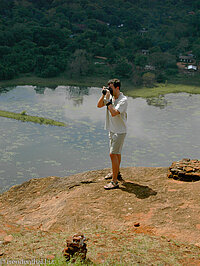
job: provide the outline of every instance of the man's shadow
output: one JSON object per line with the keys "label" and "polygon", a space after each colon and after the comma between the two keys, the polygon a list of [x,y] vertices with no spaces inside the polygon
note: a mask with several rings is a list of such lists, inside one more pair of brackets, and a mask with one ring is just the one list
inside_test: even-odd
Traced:
{"label": "man's shadow", "polygon": [[157,194],[157,192],[147,186],[145,186],[130,182],[126,182],[125,180],[122,180],[121,185],[123,185],[119,187],[121,190],[126,192],[135,194],[136,197],[140,199],[144,199]]}

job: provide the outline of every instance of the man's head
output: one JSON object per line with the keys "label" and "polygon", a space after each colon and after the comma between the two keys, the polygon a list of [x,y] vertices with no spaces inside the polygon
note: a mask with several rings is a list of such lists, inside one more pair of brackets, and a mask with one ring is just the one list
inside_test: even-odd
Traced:
{"label": "man's head", "polygon": [[108,81],[108,86],[112,89],[112,93],[111,93],[115,98],[119,98],[118,97],[120,93],[120,89],[121,83],[119,79],[112,79]]}
{"label": "man's head", "polygon": [[120,91],[121,84],[120,80],[115,78],[116,79],[112,79],[108,81],[108,87],[110,84],[114,84],[113,85],[116,89],[118,86]]}

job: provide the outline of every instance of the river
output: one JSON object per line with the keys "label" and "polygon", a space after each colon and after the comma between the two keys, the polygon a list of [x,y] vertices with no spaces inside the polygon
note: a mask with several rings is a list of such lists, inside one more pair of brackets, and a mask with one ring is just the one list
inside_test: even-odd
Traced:
{"label": "river", "polygon": [[[68,127],[59,127],[23,122],[1,117],[0,118],[0,191],[6,190],[14,184],[19,184],[32,178],[51,176],[67,176],[79,172],[100,169],[110,167],[110,161],[108,151],[108,140],[107,133],[104,129],[105,113],[105,108],[98,109],[96,105],[101,93],[101,88],[83,88],[67,86],[59,86],[53,89],[49,88],[41,88],[33,86],[17,86],[10,88],[6,88],[0,92],[0,110],[19,112],[25,111],[30,115],[42,116],[64,122]],[[200,155],[200,95],[193,95],[184,93],[168,94],[158,99],[128,98],[128,133],[124,145],[122,157],[122,167],[135,166],[170,166],[172,161],[184,158],[199,159]]]}

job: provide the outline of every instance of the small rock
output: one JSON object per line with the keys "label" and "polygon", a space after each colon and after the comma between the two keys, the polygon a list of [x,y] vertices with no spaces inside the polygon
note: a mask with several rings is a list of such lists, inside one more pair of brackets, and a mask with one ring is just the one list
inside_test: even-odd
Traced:
{"label": "small rock", "polygon": [[0,237],[5,237],[7,234],[5,231],[0,229]]}
{"label": "small rock", "polygon": [[4,244],[7,244],[13,241],[13,236],[12,235],[8,235],[4,237]]}
{"label": "small rock", "polygon": [[140,225],[139,221],[138,223],[134,223],[134,227],[139,227]]}
{"label": "small rock", "polygon": [[200,242],[196,243],[195,242],[195,247],[196,245],[199,249],[200,247]]}

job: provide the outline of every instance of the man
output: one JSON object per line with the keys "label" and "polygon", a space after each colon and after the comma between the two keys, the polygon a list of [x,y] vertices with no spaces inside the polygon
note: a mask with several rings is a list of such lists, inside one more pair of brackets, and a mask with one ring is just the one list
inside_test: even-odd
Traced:
{"label": "man", "polygon": [[113,189],[119,187],[117,179],[120,177],[120,174],[121,152],[127,130],[127,99],[120,90],[121,84],[119,79],[113,79],[108,81],[109,88],[103,87],[102,91],[102,95],[98,101],[97,106],[98,108],[107,107],[106,120],[105,128],[109,131],[110,147],[110,155],[112,166],[112,173],[106,176],[105,179],[112,178],[111,182],[103,187],[106,189]]}

